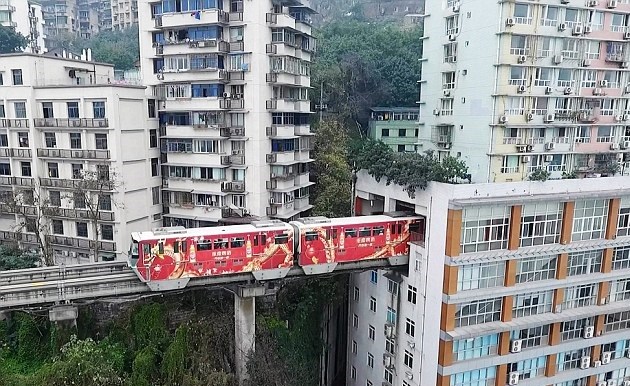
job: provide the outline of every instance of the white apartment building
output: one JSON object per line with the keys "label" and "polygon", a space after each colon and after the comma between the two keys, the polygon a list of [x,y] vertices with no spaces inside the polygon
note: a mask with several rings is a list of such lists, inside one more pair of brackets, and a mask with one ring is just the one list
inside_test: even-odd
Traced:
{"label": "white apartment building", "polygon": [[140,0],[139,4],[141,65],[143,82],[151,87],[157,100],[162,154],[161,160],[165,225],[183,225],[189,227],[249,221],[253,218],[273,217],[288,220],[309,210],[309,166],[311,162],[312,136],[309,125],[310,64],[316,41],[311,36],[310,15],[312,11],[305,1],[280,1],[206,0],[199,2],[176,0]]}
{"label": "white apartment building", "polygon": [[45,46],[44,21],[42,7],[39,2],[31,0],[0,0],[0,25],[13,28],[28,39],[28,45],[25,49],[25,52],[38,53],[45,53],[47,50]]}
{"label": "white apartment building", "polygon": [[[0,55],[0,189],[7,201],[0,206],[0,239],[4,241],[18,241],[26,247],[34,247],[35,238],[32,223],[38,203],[46,203],[46,214],[39,219],[49,227],[45,238],[58,258],[67,258],[74,262],[95,258],[88,253],[97,241],[101,252],[97,259],[123,257],[128,249],[130,232],[149,230],[161,224],[160,183],[157,162],[159,155],[155,106],[147,101],[145,87],[113,85],[114,68],[110,65],[50,56],[27,54]],[[100,195],[98,219],[90,216],[84,202],[74,194],[84,171],[98,171],[98,179],[113,180],[113,184],[95,192]],[[5,204],[16,195],[23,198],[17,207]],[[18,229],[17,224],[27,223],[26,229]],[[36,197],[32,205],[25,197]]]}
{"label": "white apartment building", "polygon": [[415,235],[410,245],[409,269],[402,273],[378,271],[352,275],[349,288],[349,307],[347,384],[363,386],[490,386],[627,386],[630,382],[630,187],[627,177],[536,182],[486,183],[459,185],[432,183],[412,199],[401,187],[379,183],[361,171],[357,184],[357,214],[364,215],[410,209],[427,220],[423,235]]}
{"label": "white apartment building", "polygon": [[560,0],[483,2],[471,0],[427,0],[424,31],[421,90],[421,115],[423,119],[419,139],[420,151],[431,149],[463,158],[469,167],[474,182],[495,182],[524,180],[533,170],[546,169],[552,178],[574,173],[579,177],[617,174],[630,175],[630,3],[626,0]]}
{"label": "white apartment building", "polygon": [[112,29],[121,30],[138,23],[138,0],[111,0],[111,15]]}

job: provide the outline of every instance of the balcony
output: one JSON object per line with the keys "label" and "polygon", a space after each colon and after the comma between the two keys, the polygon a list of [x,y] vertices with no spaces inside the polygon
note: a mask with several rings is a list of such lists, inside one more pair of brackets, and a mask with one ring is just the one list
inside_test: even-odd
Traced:
{"label": "balcony", "polygon": [[[55,235],[47,236],[48,241],[51,245],[60,246],[79,248],[87,250],[91,250],[94,249],[95,241],[87,239]],[[116,243],[112,241],[97,241],[99,244],[99,252],[116,252]]]}
{"label": "balcony", "polygon": [[156,28],[178,28],[184,26],[190,26],[212,24],[224,24],[229,22],[229,17],[227,13],[221,10],[215,9],[205,10],[199,11],[199,18],[196,17],[195,12],[190,12],[172,13],[164,14],[160,17],[156,17],[155,22]]}
{"label": "balcony", "polygon": [[240,166],[245,165],[245,156],[243,155],[222,155],[221,158],[221,165],[232,166]]}
{"label": "balcony", "polygon": [[[93,215],[90,215],[89,211],[84,209],[63,208],[59,207],[49,207],[45,209],[44,214],[48,216],[57,217],[76,219],[80,219],[91,220]],[[98,221],[114,221],[114,212],[108,211],[98,211]]]}
{"label": "balcony", "polygon": [[33,216],[36,215],[36,207],[33,206],[19,205],[0,204],[0,213],[9,214],[16,214],[29,215]]}
{"label": "balcony", "polygon": [[243,21],[243,12],[241,11],[239,12],[230,12],[228,16],[228,21],[230,22],[234,22]]}
{"label": "balcony", "polygon": [[[223,40],[211,39],[207,40],[197,40],[193,41],[189,40],[167,40],[162,44],[153,43],[156,50],[156,55],[173,55],[187,53],[195,54],[198,53],[221,52],[229,52],[229,44]],[[191,50],[187,50],[182,46],[188,46]]]}
{"label": "balcony", "polygon": [[288,99],[272,99],[266,101],[266,110],[275,110],[293,112],[310,112],[310,101],[306,100]]}
{"label": "balcony", "polygon": [[7,241],[23,242],[36,244],[38,243],[37,239],[35,235],[21,232],[4,231],[0,231],[0,240]]}
{"label": "balcony", "polygon": [[35,118],[34,123],[35,127],[41,127],[45,128],[52,127],[58,127],[62,128],[71,127],[94,128],[104,128],[108,127],[108,118]]}
{"label": "balcony", "polygon": [[[81,180],[64,179],[56,178],[46,178],[40,177],[39,179],[41,187],[50,187],[57,188],[70,189],[83,188]],[[103,189],[110,191],[114,189],[113,183],[109,182],[104,184]]]}
{"label": "balcony", "polygon": [[28,128],[29,126],[29,119],[25,118],[8,119],[4,118],[0,120],[0,127],[3,128]]}
{"label": "balcony", "polygon": [[106,160],[110,158],[110,150],[86,150],[78,149],[76,150],[68,149],[37,148],[37,156],[45,158],[56,158],[79,159],[89,159]]}
{"label": "balcony", "polygon": [[0,176],[0,185],[7,186],[11,186],[15,185],[20,186],[33,186],[33,178],[25,177]]}
{"label": "balcony", "polygon": [[278,211],[278,207],[274,206],[272,207],[267,207],[266,210],[266,215],[269,216],[277,215]]}
{"label": "balcony", "polygon": [[244,100],[242,99],[221,99],[219,102],[219,109],[235,110],[244,109]]}
{"label": "balcony", "polygon": [[221,128],[220,130],[220,134],[222,137],[226,137],[232,139],[241,139],[245,137],[245,128],[243,127],[231,127],[229,128]]}
{"label": "balcony", "polygon": [[223,192],[240,193],[244,193],[245,191],[245,183],[241,181],[234,181],[230,182],[222,182],[221,187],[221,191]]}
{"label": "balcony", "polygon": [[242,41],[237,41],[235,42],[230,42],[228,46],[228,51],[231,53],[240,52],[244,52],[244,42]]}
{"label": "balcony", "polygon": [[27,158],[31,158],[32,154],[31,149],[23,148],[0,148],[0,157],[6,157]]}

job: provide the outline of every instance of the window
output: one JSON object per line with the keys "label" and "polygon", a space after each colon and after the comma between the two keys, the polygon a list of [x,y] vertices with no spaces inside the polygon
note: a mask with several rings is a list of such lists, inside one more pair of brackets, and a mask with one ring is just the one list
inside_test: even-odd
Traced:
{"label": "window", "polygon": [[108,138],[107,134],[97,134],[99,133],[95,134],[95,141],[96,149],[99,149],[104,150],[108,149]]}
{"label": "window", "polygon": [[82,147],[82,142],[81,133],[71,133],[69,134],[70,138],[70,145],[71,149],[81,149]]}
{"label": "window", "polygon": [[533,204],[525,204],[522,208],[521,228],[520,247],[528,246],[551,244],[559,242],[561,228],[563,205],[558,202],[544,202]]}
{"label": "window", "polygon": [[158,141],[157,130],[155,129],[151,129],[149,130],[150,148],[157,148],[158,146]]}
{"label": "window", "polygon": [[148,116],[150,118],[156,118],[156,103],[155,99],[149,99],[147,100]]}
{"label": "window", "polygon": [[[563,43],[561,54],[563,58],[568,59],[578,59],[580,54],[579,52],[580,48],[580,40],[576,39],[564,38]],[[559,71],[561,72],[564,70],[562,69]]]}
{"label": "window", "polygon": [[21,164],[21,175],[24,177],[31,177],[32,175],[31,167],[31,163],[27,161],[23,161],[19,164]]}
{"label": "window", "polygon": [[24,102],[13,102],[14,106],[15,116],[17,118],[27,118],[26,107],[26,103]]}
{"label": "window", "polygon": [[53,132],[45,132],[44,135],[45,142],[45,146],[48,148],[55,148],[56,146],[56,134]]}
{"label": "window", "polygon": [[470,359],[479,358],[485,356],[496,354],[498,349],[498,342],[499,338],[498,334],[492,334],[468,339],[454,340],[453,345],[454,361],[462,361]]}
{"label": "window", "polygon": [[549,325],[545,325],[541,326],[535,327],[519,330],[513,331],[511,333],[511,339],[516,339],[521,340],[521,348],[523,349],[541,346],[541,345],[545,345],[548,343],[549,329]]}
{"label": "window", "polygon": [[413,368],[413,354],[410,352],[406,350],[404,352],[404,357],[403,364],[409,368]]}
{"label": "window", "polygon": [[598,41],[590,41],[586,40],[582,43],[584,44],[583,50],[584,50],[585,59],[598,60],[600,56],[600,42]]}
{"label": "window", "polygon": [[604,230],[607,222],[608,206],[608,200],[577,200],[575,203],[573,226],[572,241],[587,240],[601,238],[604,236]]}
{"label": "window", "polygon": [[152,205],[159,205],[160,201],[160,187],[158,186],[151,188],[152,196]]}
{"label": "window", "polygon": [[49,201],[51,206],[57,207],[61,206],[61,192],[59,191],[51,191],[53,190],[49,191]]}
{"label": "window", "polygon": [[61,220],[52,220],[52,226],[53,234],[59,235],[63,235],[64,233],[63,221]]}
{"label": "window", "polygon": [[81,179],[83,176],[83,164],[71,164],[72,176],[73,179]]}
{"label": "window", "polygon": [[394,309],[388,306],[387,309],[387,315],[386,317],[387,323],[394,324],[396,324],[397,320],[397,311]]}
{"label": "window", "polygon": [[22,70],[20,69],[11,69],[12,73],[13,85],[23,85],[23,81]]}
{"label": "window", "polygon": [[459,15],[452,15],[454,16],[447,17],[446,20],[445,27],[446,25],[445,33],[446,35],[457,34],[459,31]]}
{"label": "window", "polygon": [[[398,283],[390,279],[388,279],[387,286],[387,291],[395,295],[397,295],[399,286]],[[368,236],[369,234],[369,227],[368,229]],[[358,234],[361,235],[361,232]]]}
{"label": "window", "polygon": [[93,108],[93,117],[96,119],[102,119],[106,118],[105,106],[105,102],[103,101],[94,101],[96,102],[92,102]]}
{"label": "window", "polygon": [[444,63],[456,63],[457,61],[457,44],[456,42],[452,42],[444,45]]}
{"label": "window", "polygon": [[598,251],[590,251],[569,253],[567,266],[568,272],[568,276],[575,276],[601,272],[601,268],[603,253],[603,249]]}
{"label": "window", "polygon": [[158,176],[159,174],[159,167],[158,158],[151,158],[150,163],[151,161],[151,176]]}
{"label": "window", "polygon": [[589,326],[593,326],[593,318],[583,318],[583,319],[567,321],[561,323],[561,340],[564,341],[575,339],[583,337],[583,332],[585,327]]}
{"label": "window", "polygon": [[548,68],[541,67],[537,67],[535,70],[534,79],[534,85],[538,87],[546,87],[551,85],[552,75],[552,69]]}
{"label": "window", "polygon": [[374,358],[373,354],[372,354],[368,352],[367,355],[367,366],[371,368],[374,368]]}
{"label": "window", "polygon": [[18,132],[17,135],[18,135],[18,139],[19,147],[23,148],[24,147],[29,147],[29,133],[27,132]]}
{"label": "window", "polygon": [[625,269],[630,268],[630,246],[626,246],[624,247],[618,247],[614,248],[613,256],[612,269],[614,270]]}
{"label": "window", "polygon": [[11,174],[10,164],[8,163],[0,163],[0,175],[6,176],[10,176]]}
{"label": "window", "polygon": [[358,315],[354,314],[353,315],[353,326],[354,328],[358,328],[359,326],[359,319]]}
{"label": "window", "polygon": [[626,32],[628,27],[627,26],[627,16],[624,14],[613,13],[612,15],[611,26],[611,31],[614,32]]}
{"label": "window", "polygon": [[356,341],[354,340],[352,340],[351,345],[351,352],[356,355],[358,351],[358,345]]}
{"label": "window", "polygon": [[573,308],[584,307],[596,304],[598,288],[598,284],[589,284],[585,285],[581,285],[565,288],[565,299],[562,305],[562,309],[569,309]]}
{"label": "window", "polygon": [[413,337],[415,336],[415,322],[412,320],[408,318],[406,318],[405,329],[405,333],[410,336]]}
{"label": "window", "polygon": [[606,332],[621,330],[630,328],[630,311],[623,311],[606,315],[605,324],[604,323]]}
{"label": "window", "polygon": [[42,102],[43,118],[54,118],[53,103],[51,102]]}
{"label": "window", "polygon": [[580,11],[577,9],[568,8],[565,10],[564,21],[567,25],[568,28],[572,28],[576,25],[580,24],[581,19],[580,16]]}
{"label": "window", "polygon": [[76,222],[76,233],[78,237],[88,237],[88,226],[87,222]]}
{"label": "window", "polygon": [[393,372],[387,369],[385,369],[384,372],[384,377],[385,381],[389,382],[390,384],[393,383]]}
{"label": "window", "polygon": [[591,348],[589,346],[588,348],[580,349],[565,352],[557,353],[557,371],[563,371],[580,368],[581,361],[583,357],[590,356],[591,352]]}
{"label": "window", "polygon": [[413,304],[416,304],[417,300],[417,288],[413,286],[409,285],[408,284],[407,295],[407,301]]}
{"label": "window", "polygon": [[556,270],[557,258],[554,256],[542,256],[538,257],[531,257],[518,260],[517,264],[516,283],[524,283],[542,280],[555,279],[556,275]]}
{"label": "window", "polygon": [[556,26],[558,21],[558,6],[544,5],[543,4],[541,21],[541,25],[546,26]]}
{"label": "window", "polygon": [[104,240],[114,240],[113,229],[113,225],[107,224],[101,224],[100,227],[101,239]]}
{"label": "window", "polygon": [[453,374],[450,377],[450,386],[486,386],[495,384],[496,370],[496,366],[491,367],[473,370],[461,373]]}
{"label": "window", "polygon": [[500,320],[502,305],[502,298],[493,298],[491,299],[477,300],[463,304],[458,304],[455,317],[455,327],[461,327]]}
{"label": "window", "polygon": [[511,66],[510,69],[510,77],[508,83],[511,85],[515,85],[519,86],[522,85],[526,85],[527,77],[527,68],[523,67]]}
{"label": "window", "polygon": [[505,264],[502,260],[497,262],[473,264],[460,266],[457,271],[458,275],[457,287],[457,291],[461,291],[492,287],[501,286],[504,284],[504,276]]}
{"label": "window", "polygon": [[545,291],[516,295],[514,299],[514,306],[512,311],[512,315],[514,318],[552,312],[553,290]]}
{"label": "window", "polygon": [[69,118],[79,118],[79,111],[78,102],[67,102],[68,119]]}
{"label": "window", "polygon": [[529,55],[529,48],[530,42],[527,36],[521,35],[512,35],[511,39],[510,54],[515,55]]}
{"label": "window", "polygon": [[519,379],[521,380],[533,378],[544,375],[544,373],[546,366],[546,356],[540,356],[542,357],[528,359],[514,363],[508,364],[508,373],[515,372],[519,373]]}
{"label": "window", "polygon": [[350,375],[351,379],[356,379],[357,377],[357,372],[355,367],[353,366],[351,366],[351,373]]}
{"label": "window", "polygon": [[392,340],[388,338],[386,338],[385,343],[385,351],[390,354],[393,355],[395,352],[395,342]]}
{"label": "window", "polygon": [[371,325],[369,325],[368,330],[368,338],[373,341],[375,340],[375,327]]}
{"label": "window", "polygon": [[389,135],[389,129],[382,129],[382,137],[389,137],[390,133]]}
{"label": "window", "polygon": [[98,196],[98,200],[99,210],[107,211],[111,211],[112,209],[112,202],[111,195],[106,194],[102,194]]}
{"label": "window", "polygon": [[442,75],[443,89],[448,89],[446,90],[454,89],[456,85],[456,79],[455,72],[443,72]]}
{"label": "window", "polygon": [[0,147],[8,147],[8,135],[6,134],[0,134]]}
{"label": "window", "polygon": [[484,206],[465,208],[463,216],[462,237],[462,251],[465,253],[507,248],[508,231],[509,223],[509,206]]}
{"label": "window", "polygon": [[369,304],[370,311],[375,312],[376,312],[377,305],[376,300],[373,296],[372,298],[371,296]]}
{"label": "window", "polygon": [[82,209],[86,207],[86,197],[83,193],[79,192],[74,192],[73,194],[73,198],[74,208]]}
{"label": "window", "polygon": [[449,116],[453,115],[453,110],[454,102],[453,98],[443,98],[441,99],[440,100],[440,115],[445,116]]}
{"label": "window", "polygon": [[360,298],[360,292],[359,288],[355,286],[354,288],[353,295],[353,299],[358,302]]}
{"label": "window", "polygon": [[109,165],[97,165],[97,178],[102,181],[105,180],[109,180],[110,178],[109,169]]}
{"label": "window", "polygon": [[49,162],[47,165],[48,167],[48,174],[50,178],[59,178],[59,176],[58,163]]}
{"label": "window", "polygon": [[378,280],[378,272],[376,270],[372,270],[370,273],[370,282],[374,284],[377,284]]}

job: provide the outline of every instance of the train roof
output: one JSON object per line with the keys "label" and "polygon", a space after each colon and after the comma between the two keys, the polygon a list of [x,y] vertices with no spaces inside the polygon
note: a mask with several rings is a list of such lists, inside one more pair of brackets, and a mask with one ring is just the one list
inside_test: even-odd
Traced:
{"label": "train roof", "polygon": [[151,231],[133,232],[132,237],[137,241],[161,239],[165,238],[182,237],[218,236],[223,234],[252,233],[265,231],[290,230],[294,229],[289,224],[278,220],[265,220],[263,221],[254,221],[250,224],[224,226],[212,227],[194,228],[187,229],[183,227],[171,227],[157,228]]}
{"label": "train roof", "polygon": [[290,222],[301,228],[323,226],[338,226],[355,225],[369,223],[385,222],[395,220],[405,220],[418,219],[421,217],[415,216],[411,216],[407,214],[401,215],[401,213],[393,213],[390,215],[386,214],[382,215],[362,216],[338,218],[314,217],[298,218],[300,219]]}

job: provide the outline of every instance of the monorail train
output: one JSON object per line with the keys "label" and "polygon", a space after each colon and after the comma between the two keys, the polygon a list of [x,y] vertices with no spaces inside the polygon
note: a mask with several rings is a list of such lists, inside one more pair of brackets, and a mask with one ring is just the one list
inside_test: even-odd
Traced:
{"label": "monorail train", "polygon": [[129,263],[141,280],[147,283],[152,290],[163,290],[185,287],[190,278],[227,275],[250,272],[258,280],[268,280],[285,277],[293,266],[299,265],[307,275],[332,272],[337,265],[371,259],[391,259],[408,254],[408,242],[413,234],[419,233],[422,219],[418,217],[389,215],[381,215],[341,218],[309,217],[286,223],[277,220],[255,221],[250,224],[229,226],[186,229],[182,227],[159,228],[152,231],[132,233]]}

